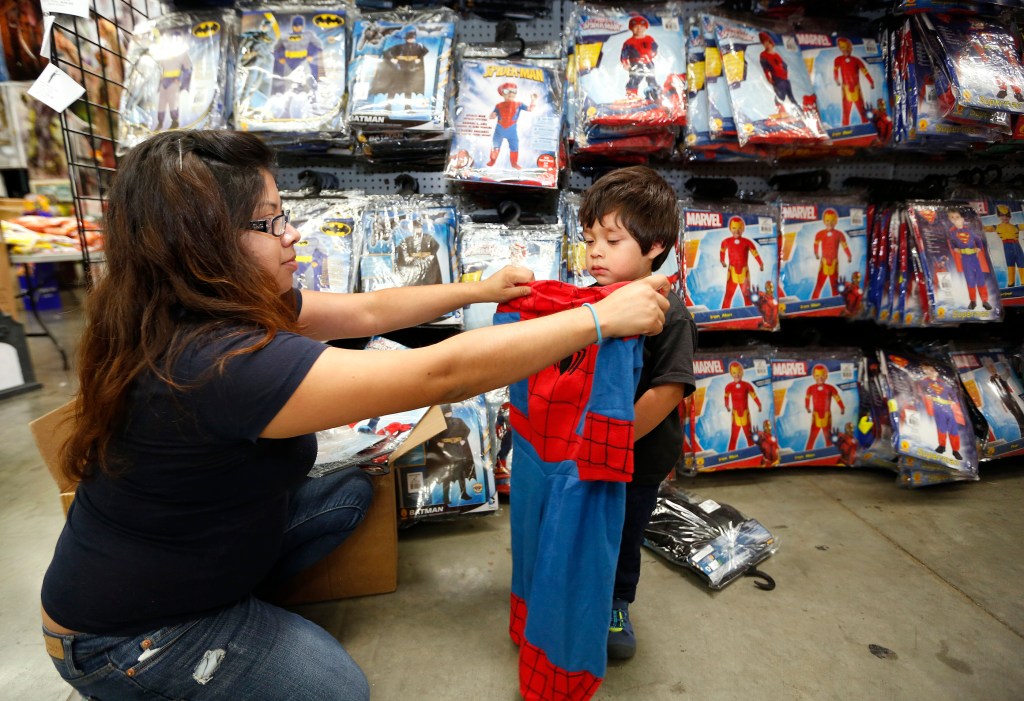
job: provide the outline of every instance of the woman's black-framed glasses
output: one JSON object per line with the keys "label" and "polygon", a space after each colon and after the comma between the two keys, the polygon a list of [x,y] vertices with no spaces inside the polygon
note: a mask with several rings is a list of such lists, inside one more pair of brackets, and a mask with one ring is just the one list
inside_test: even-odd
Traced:
{"label": "woman's black-framed glasses", "polygon": [[275,237],[279,237],[283,236],[290,221],[290,212],[286,210],[281,214],[270,218],[252,221],[249,222],[248,227],[251,230],[264,233],[268,233]]}

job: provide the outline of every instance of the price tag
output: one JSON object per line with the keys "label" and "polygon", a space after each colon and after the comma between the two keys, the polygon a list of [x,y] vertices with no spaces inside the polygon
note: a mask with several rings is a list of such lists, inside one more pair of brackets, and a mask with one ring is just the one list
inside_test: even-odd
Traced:
{"label": "price tag", "polygon": [[28,94],[58,112],[62,112],[85,93],[85,88],[77,83],[67,74],[49,63],[32,86],[28,89]]}
{"label": "price tag", "polygon": [[59,14],[68,14],[88,19],[89,17],[89,0],[41,0],[41,8],[44,13]]}

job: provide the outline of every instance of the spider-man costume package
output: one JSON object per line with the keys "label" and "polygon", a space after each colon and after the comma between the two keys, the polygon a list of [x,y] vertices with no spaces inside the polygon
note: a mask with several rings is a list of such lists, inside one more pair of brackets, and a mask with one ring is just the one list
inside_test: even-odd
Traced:
{"label": "spider-man costume package", "polygon": [[343,102],[346,86],[346,40],[351,10],[342,5],[317,5],[307,3],[265,5],[243,12],[236,65],[234,118],[237,129],[249,131],[283,132],[302,135],[318,134],[325,138],[339,138],[347,131],[343,119]]}
{"label": "spider-man costume package", "polygon": [[764,526],[754,519],[747,519],[735,508],[681,489],[668,481],[661,485],[654,511],[644,531],[644,545],[674,564],[685,567],[695,572],[707,586],[716,590],[721,589],[767,558],[778,549],[778,541]]}
{"label": "spider-man costume package", "polygon": [[779,443],[781,465],[854,466],[858,447],[856,428],[859,418],[860,396],[858,383],[862,361],[859,352],[837,350],[800,352],[779,350],[772,360],[772,382],[774,397],[776,436]]}
{"label": "spider-man costume package", "polygon": [[447,428],[420,445],[413,448],[392,463],[396,475],[399,523],[403,526],[426,520],[440,520],[493,514],[499,507],[495,486],[486,403],[482,395],[458,403],[441,405]]}
{"label": "spider-man costume package", "polygon": [[778,464],[778,443],[774,437],[774,417],[770,351],[763,347],[741,350],[724,350],[713,352],[697,352],[694,359],[695,390],[684,402],[686,417],[684,427],[683,467],[688,472],[706,472],[749,467],[772,467]]}
{"label": "spider-man costume package", "polygon": [[717,43],[722,55],[724,75],[728,86],[740,146],[748,143],[787,144],[798,142],[820,143],[828,139],[818,113],[815,94],[795,36],[789,33],[781,33],[721,17],[714,17],[714,24]]}
{"label": "spider-man costume package", "polygon": [[868,250],[866,204],[853,198],[830,196],[808,197],[782,196],[782,227],[779,278],[779,303],[783,317],[808,316],[858,316],[861,311]]}
{"label": "spider-man costume package", "polygon": [[[527,225],[479,224],[463,221],[460,230],[459,251],[460,281],[477,281],[488,277],[506,265],[515,265],[528,268],[532,271],[536,280],[559,280],[563,229],[560,225]],[[497,304],[492,303],[479,303],[468,306],[464,311],[464,325],[467,330],[491,325]]]}
{"label": "spider-man costume package", "polygon": [[[447,196],[416,196],[411,197],[387,196],[375,198],[364,212],[361,223],[363,247],[359,263],[360,275],[360,290],[364,292],[395,287],[447,283],[455,281],[457,216],[455,201]],[[433,324],[447,326],[459,326],[462,322],[462,309],[447,313]]]}
{"label": "spider-man costume package", "polygon": [[454,131],[444,175],[454,180],[488,182],[550,188],[557,188],[559,174],[566,164],[560,143],[563,99],[560,61],[548,59],[503,60],[496,58],[473,57],[478,52],[468,47],[459,66],[454,115]]}
{"label": "spider-man costume package", "polygon": [[996,321],[1002,319],[1003,313],[998,283],[993,272],[980,220],[974,209],[966,204],[951,204],[920,202],[910,202],[907,208],[907,215],[914,246],[919,253],[928,291],[930,321],[934,324],[946,324],[973,321]]}
{"label": "spider-man costume package", "polygon": [[1024,207],[1019,199],[1005,196],[1000,196],[992,199],[983,199],[971,202],[979,213],[990,255],[990,261],[999,285],[1001,301],[1004,307],[1024,305],[1024,249],[1021,242],[1021,234],[1024,230]]}
{"label": "spider-man costume package", "polygon": [[348,123],[362,131],[392,131],[397,128],[436,132],[446,129],[447,91],[451,68],[456,16],[449,9],[417,12],[403,10],[387,13],[369,14],[355,21],[352,32],[353,51],[348,74],[350,91],[346,113]]}
{"label": "spider-man costume package", "polygon": [[295,286],[301,289],[344,293],[356,291],[358,283],[358,258],[362,248],[360,221],[368,199],[359,192],[339,192],[334,195],[323,193],[319,196],[310,198],[294,198],[291,193],[282,192],[283,206],[290,214],[290,223],[303,237],[294,245],[298,267],[293,277]]}
{"label": "spider-man costume package", "polygon": [[[603,339],[511,386],[511,420],[515,461],[511,489],[515,495],[511,510],[512,560],[510,636],[519,647],[520,694],[528,701],[587,700],[596,692],[606,672],[608,624],[611,614],[612,592],[625,511],[625,484],[633,473],[634,397],[642,365],[642,339]],[[495,324],[535,318],[600,300],[620,285],[584,288],[552,281],[532,282],[532,294],[498,306]]]}
{"label": "spider-man costume package", "polygon": [[234,38],[237,32],[235,14],[227,12],[175,12],[136,25],[125,63],[127,71],[121,99],[117,143],[119,150],[126,151],[155,133],[173,129],[222,129],[227,127],[233,79]]}
{"label": "spider-man costume package", "polygon": [[495,489],[499,495],[509,495],[512,458],[512,438],[509,415],[510,411],[509,391],[508,386],[485,392],[488,414],[489,427],[491,431],[491,456],[494,472]]}
{"label": "spider-man costume package", "polygon": [[573,32],[576,79],[577,118],[584,124],[635,126],[684,126],[686,121],[686,59],[685,32],[678,4],[668,3],[660,6],[604,7],[581,5],[576,9],[570,21],[569,31]]}
{"label": "spider-man costume package", "polygon": [[710,329],[748,329],[777,330],[779,323],[779,309],[776,291],[778,280],[778,257],[777,208],[766,205],[731,204],[723,205],[705,205],[694,203],[683,210],[683,248],[684,300],[699,327]]}
{"label": "spider-man costume package", "polygon": [[817,100],[818,111],[833,144],[840,146],[870,146],[887,144],[892,132],[889,116],[886,74],[881,47],[875,38],[855,31],[832,32],[816,31],[805,28],[796,34]]}
{"label": "spider-man costume package", "polygon": [[1024,386],[1005,353],[997,349],[980,350],[955,350],[950,352],[949,356],[960,377],[961,382],[968,396],[984,417],[988,425],[989,432],[980,460],[989,460],[1007,456],[1024,454]]}
{"label": "spider-man costume package", "polygon": [[[879,351],[881,366],[889,392],[890,419],[894,429],[894,445],[900,457],[900,469],[906,486],[922,486],[949,479],[973,481],[978,480],[978,457],[975,439],[957,374],[947,362],[911,356],[907,354]],[[931,473],[937,473],[941,477],[935,478]]]}

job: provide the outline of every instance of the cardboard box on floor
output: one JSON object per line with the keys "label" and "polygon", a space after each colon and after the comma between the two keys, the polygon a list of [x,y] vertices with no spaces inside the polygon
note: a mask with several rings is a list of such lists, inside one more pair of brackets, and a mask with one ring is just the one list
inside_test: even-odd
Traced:
{"label": "cardboard box on floor", "polygon": [[[346,541],[320,562],[299,575],[284,587],[278,599],[278,603],[290,605],[393,592],[397,587],[397,567],[398,563],[396,497],[394,471],[373,478],[374,499],[363,522]],[[72,404],[68,403],[31,422],[30,427],[38,449],[60,492],[61,502],[66,515],[74,496],[76,484],[61,476],[58,466],[59,451],[69,430],[68,420],[72,415]],[[436,405],[428,411],[406,439],[390,457],[388,464],[446,428],[444,416]]]}

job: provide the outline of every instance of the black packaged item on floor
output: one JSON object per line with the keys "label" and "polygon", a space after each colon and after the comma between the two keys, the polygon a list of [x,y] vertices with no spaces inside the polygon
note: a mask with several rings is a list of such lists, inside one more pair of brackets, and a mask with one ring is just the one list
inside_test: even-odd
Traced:
{"label": "black packaged item on floor", "polygon": [[656,506],[645,532],[644,544],[656,553],[677,565],[694,570],[711,589],[721,589],[737,578],[747,574],[762,577],[768,584],[756,583],[761,589],[775,588],[771,578],[756,570],[756,565],[774,553],[778,546],[777,539],[758,521],[747,518],[733,507],[697,495],[665,482],[660,488]]}

